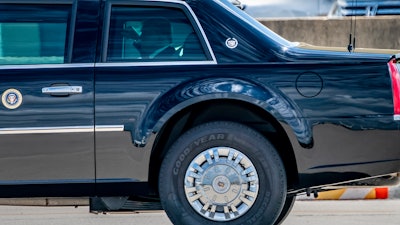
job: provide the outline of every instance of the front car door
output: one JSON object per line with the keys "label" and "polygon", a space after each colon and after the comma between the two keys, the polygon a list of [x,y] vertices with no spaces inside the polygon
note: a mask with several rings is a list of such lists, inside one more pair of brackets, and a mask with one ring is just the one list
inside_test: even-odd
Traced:
{"label": "front car door", "polygon": [[84,64],[72,63],[72,49],[74,38],[75,18],[77,7],[77,3],[73,1],[55,1],[44,3],[28,1],[10,1],[0,1],[0,96],[2,101],[0,107],[0,190],[1,196],[26,195],[32,195],[31,191],[36,195],[64,195],[60,193],[45,192],[46,189],[37,190],[28,188],[23,192],[13,193],[13,189],[6,189],[16,185],[73,184],[83,183],[87,184],[94,183],[94,149],[93,62]]}

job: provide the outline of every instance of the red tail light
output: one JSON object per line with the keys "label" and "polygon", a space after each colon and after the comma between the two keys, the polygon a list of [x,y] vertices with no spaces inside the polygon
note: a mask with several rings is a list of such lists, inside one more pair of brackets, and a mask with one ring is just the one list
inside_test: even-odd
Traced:
{"label": "red tail light", "polygon": [[393,97],[394,111],[394,120],[400,120],[400,71],[399,70],[400,64],[397,63],[400,62],[400,55],[397,55],[392,57],[388,64],[389,70],[391,76],[392,88]]}

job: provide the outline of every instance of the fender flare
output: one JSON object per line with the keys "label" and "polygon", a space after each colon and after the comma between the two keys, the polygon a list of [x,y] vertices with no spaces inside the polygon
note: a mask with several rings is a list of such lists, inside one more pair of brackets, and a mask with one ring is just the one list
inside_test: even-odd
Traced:
{"label": "fender flare", "polygon": [[313,144],[312,132],[311,127],[308,122],[303,116],[300,109],[278,89],[264,86],[238,78],[208,78],[200,80],[192,81],[181,84],[165,93],[155,100],[138,122],[133,138],[134,142],[137,146],[145,146],[151,133],[158,132],[169,119],[178,112],[197,103],[209,100],[224,99],[231,99],[243,101],[256,105],[264,109],[276,119],[280,122],[288,124],[291,128],[301,146],[311,148]]}

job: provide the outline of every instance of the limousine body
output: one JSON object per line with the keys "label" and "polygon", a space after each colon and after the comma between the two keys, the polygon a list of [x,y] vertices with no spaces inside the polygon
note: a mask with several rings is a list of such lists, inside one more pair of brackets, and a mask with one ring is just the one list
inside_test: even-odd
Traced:
{"label": "limousine body", "polygon": [[297,194],[315,192],[327,186],[389,176],[400,171],[400,93],[399,56],[393,51],[359,49],[350,53],[343,49],[318,47],[286,41],[226,0],[18,0],[0,0],[0,190],[0,197],[139,196],[143,198],[158,199],[174,224],[279,224],[289,212]]}

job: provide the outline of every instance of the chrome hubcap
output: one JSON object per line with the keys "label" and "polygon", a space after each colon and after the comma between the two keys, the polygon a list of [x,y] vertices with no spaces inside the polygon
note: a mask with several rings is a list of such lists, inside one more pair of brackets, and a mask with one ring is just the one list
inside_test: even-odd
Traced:
{"label": "chrome hubcap", "polygon": [[225,147],[215,147],[202,152],[191,162],[186,172],[184,180],[186,198],[196,212],[208,219],[216,221],[227,221],[235,219],[245,214],[252,206],[257,198],[259,186],[257,171],[248,157],[236,149]]}

